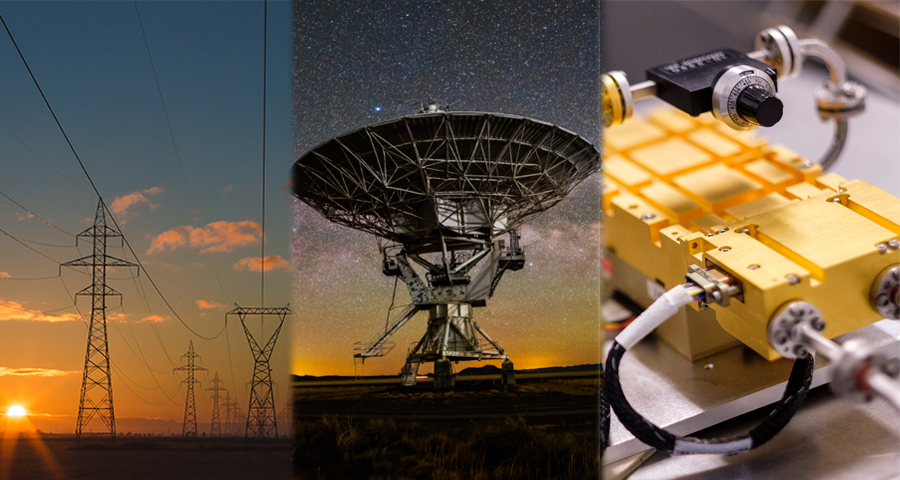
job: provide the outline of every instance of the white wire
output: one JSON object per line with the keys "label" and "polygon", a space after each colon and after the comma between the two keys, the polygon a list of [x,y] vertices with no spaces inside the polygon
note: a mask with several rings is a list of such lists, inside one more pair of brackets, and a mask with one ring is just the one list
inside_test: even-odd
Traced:
{"label": "white wire", "polygon": [[695,301],[688,290],[692,285],[684,284],[672,288],[653,303],[619,334],[615,338],[617,343],[627,350],[640,341],[677,312],[679,308]]}

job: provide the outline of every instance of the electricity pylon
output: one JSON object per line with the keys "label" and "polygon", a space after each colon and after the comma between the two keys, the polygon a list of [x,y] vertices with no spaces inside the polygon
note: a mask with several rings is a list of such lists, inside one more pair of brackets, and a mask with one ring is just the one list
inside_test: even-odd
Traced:
{"label": "electricity pylon", "polygon": [[221,397],[219,391],[227,391],[219,386],[223,381],[219,379],[217,371],[216,371],[213,379],[210,381],[211,387],[205,390],[213,392],[212,397],[213,404],[212,417],[210,431],[210,437],[222,436],[222,432],[220,423],[219,400]]}
{"label": "electricity pylon", "polygon": [[231,399],[229,391],[225,389],[225,394],[224,404],[225,412],[225,419],[223,433],[224,436],[232,436],[232,412]]}
{"label": "electricity pylon", "polygon": [[293,422],[293,404],[291,396],[289,395],[287,400],[283,406],[281,416],[282,416],[283,432],[286,436],[290,436],[292,430]]}
{"label": "electricity pylon", "polygon": [[181,382],[187,384],[187,390],[183,423],[183,431],[182,435],[186,437],[197,437],[197,428],[194,389],[194,384],[200,384],[201,382],[195,379],[195,372],[201,370],[207,371],[206,368],[197,366],[194,361],[202,357],[194,352],[193,345],[191,339],[188,352],[181,356],[182,360],[186,360],[186,364],[175,368],[175,371],[187,371],[187,378]]}
{"label": "electricity pylon", "polygon": [[[254,359],[254,368],[245,434],[245,437],[278,437],[275,407],[271,374],[270,359],[286,316],[293,313],[288,307],[276,308],[259,307],[255,308],[244,308],[236,304],[234,309],[226,313],[226,322],[228,315],[238,315],[252,352]],[[268,316],[277,316],[280,320],[277,327],[265,345],[261,348],[251,333],[245,320],[250,315],[263,317]]]}
{"label": "electricity pylon", "polygon": [[[76,426],[76,436],[79,442],[83,435],[109,436],[114,439],[116,434],[107,332],[106,328],[107,296],[122,296],[119,292],[106,285],[106,274],[109,267],[139,267],[135,264],[107,254],[107,240],[111,238],[119,238],[121,243],[122,233],[107,225],[105,206],[101,198],[98,203],[93,225],[76,236],[76,247],[79,239],[90,238],[93,246],[92,254],[60,265],[63,267],[86,267],[91,271],[92,284],[76,293],[76,302],[78,296],[91,296],[92,304],[87,346]],[[103,422],[103,431],[93,430],[92,423],[96,418]]]}

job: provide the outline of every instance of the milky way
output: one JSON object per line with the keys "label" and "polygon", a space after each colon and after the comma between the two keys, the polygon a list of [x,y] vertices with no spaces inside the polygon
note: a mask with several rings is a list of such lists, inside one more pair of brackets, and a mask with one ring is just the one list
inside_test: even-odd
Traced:
{"label": "milky way", "polygon": [[[426,1],[386,2],[377,6],[346,0],[296,2],[294,16],[294,157],[329,139],[365,125],[414,113],[419,104],[434,98],[449,103],[449,110],[499,112],[534,118],[564,127],[599,145],[599,110],[600,39],[599,2],[497,1]],[[477,322],[506,349],[518,368],[595,363],[599,357],[599,252],[600,208],[599,177],[591,177],[552,210],[529,219],[520,229],[526,254],[526,268],[505,275],[489,305],[475,311]],[[294,374],[353,374],[352,343],[367,340],[384,325],[395,279],[382,276],[375,236],[332,224],[297,199],[293,209],[294,306],[299,314],[293,333]],[[367,361],[365,374],[395,374],[402,366],[408,345],[422,337],[427,314],[421,313],[395,337],[397,347],[388,357]],[[402,281],[398,289],[397,304],[410,302]]]}

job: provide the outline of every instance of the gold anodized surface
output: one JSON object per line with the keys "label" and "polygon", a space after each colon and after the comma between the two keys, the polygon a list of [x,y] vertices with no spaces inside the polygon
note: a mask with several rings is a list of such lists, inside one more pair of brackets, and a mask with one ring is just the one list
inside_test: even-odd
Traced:
{"label": "gold anodized surface", "polygon": [[[641,275],[669,288],[683,282],[689,264],[714,264],[743,283],[744,301],[732,300],[728,307],[712,305],[719,326],[770,361],[780,357],[767,343],[767,325],[774,311],[787,301],[805,300],[819,307],[826,323],[825,335],[832,338],[881,319],[868,299],[873,280],[885,267],[900,263],[897,250],[882,253],[878,246],[900,237],[900,199],[860,180],[848,181],[835,174],[822,174],[819,165],[808,166],[800,156],[784,147],[767,145],[764,139],[747,131],[729,134],[703,116],[695,119],[672,109],[649,114],[649,121],[631,125],[625,141],[617,141],[618,129],[628,127],[629,123],[606,131],[607,152],[639,170],[614,169],[605,171],[612,184],[640,186],[607,190],[604,194],[605,246],[627,265],[625,276]],[[728,346],[714,324],[681,320],[658,330],[658,335],[685,355],[694,359]],[[641,296],[640,281],[618,282],[612,282],[627,295]],[[741,150],[723,148],[720,139],[726,139]]]}

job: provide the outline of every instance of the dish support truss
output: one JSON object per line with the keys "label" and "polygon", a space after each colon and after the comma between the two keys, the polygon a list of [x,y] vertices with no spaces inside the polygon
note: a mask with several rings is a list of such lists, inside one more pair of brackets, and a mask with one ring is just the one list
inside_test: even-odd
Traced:
{"label": "dish support truss", "polygon": [[[462,237],[443,242],[439,262],[430,262],[419,254],[409,253],[410,247],[389,246],[383,249],[384,254],[383,271],[386,275],[399,277],[407,286],[413,303],[397,310],[393,318],[389,318],[384,330],[367,343],[358,343],[354,353],[355,360],[361,365],[368,358],[385,356],[394,346],[389,339],[420,311],[428,311],[429,317],[426,332],[420,340],[410,346],[405,364],[401,372],[401,386],[413,386],[421,363],[435,363],[435,388],[452,388],[452,382],[449,362],[477,360],[502,360],[511,366],[506,353],[473,319],[473,307],[486,305],[486,301],[493,293],[502,275],[508,270],[518,270],[524,267],[524,253],[519,246],[517,231],[511,230],[509,249],[503,240],[489,243],[470,238],[467,246]],[[428,270],[424,280],[413,267],[411,260]]]}

